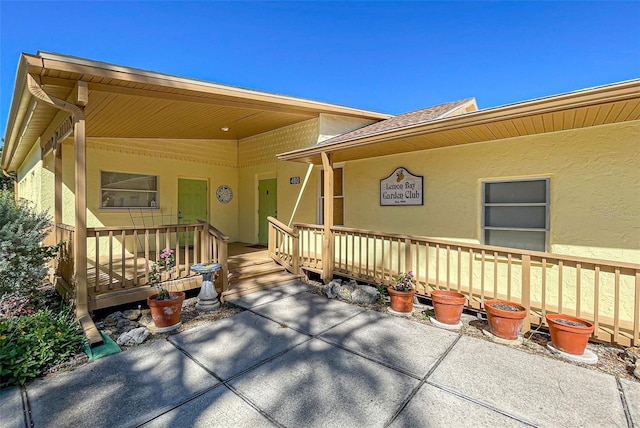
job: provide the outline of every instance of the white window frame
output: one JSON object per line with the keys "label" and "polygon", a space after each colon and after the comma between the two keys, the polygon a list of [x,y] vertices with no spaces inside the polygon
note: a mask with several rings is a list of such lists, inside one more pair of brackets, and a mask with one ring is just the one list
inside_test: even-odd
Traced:
{"label": "white window frame", "polygon": [[[323,207],[323,200],[324,196],[322,196],[322,175],[325,168],[321,167],[318,172],[318,213],[317,217],[319,226],[324,224],[323,214],[324,216]],[[333,196],[333,200],[339,198],[343,200],[343,223],[344,223],[345,213],[346,209],[345,202],[344,193],[345,173],[344,164],[338,164],[333,166],[334,173],[335,175],[335,170],[340,169],[342,170],[342,177],[341,196]],[[342,226],[345,224],[334,224],[336,226]]]}
{"label": "white window frame", "polygon": [[[129,172],[106,170],[100,170],[100,209],[105,210],[150,209],[160,209],[159,198],[159,175]],[[155,178],[156,186],[156,190],[140,189],[132,189],[104,188],[103,185],[103,173],[111,173],[128,174],[134,176],[143,176]],[[155,206],[103,206],[103,192],[110,192],[108,191],[125,192],[152,193],[155,194]]]}
{"label": "white window frame", "polygon": [[[517,178],[507,179],[500,179],[482,180],[482,187],[481,222],[481,243],[484,245],[491,245],[486,243],[486,230],[524,231],[525,232],[544,232],[544,236],[545,248],[541,251],[548,252],[549,248],[550,216],[550,177],[546,176],[542,177]],[[486,185],[493,183],[502,183],[523,182],[526,181],[545,181],[545,197],[546,201],[543,203],[486,203]],[[517,207],[536,207],[545,206],[545,228],[527,228],[505,227],[486,226],[486,207],[491,207],[494,206]]]}

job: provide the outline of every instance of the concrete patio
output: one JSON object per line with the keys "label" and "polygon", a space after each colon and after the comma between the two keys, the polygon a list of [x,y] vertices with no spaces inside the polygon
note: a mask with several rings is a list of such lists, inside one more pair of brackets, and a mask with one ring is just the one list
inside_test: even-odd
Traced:
{"label": "concrete patio", "polygon": [[0,419],[4,428],[32,426],[39,427],[228,426],[251,427],[273,426],[294,427],[492,427],[515,426],[573,427],[640,427],[640,383],[620,380],[603,373],[450,332],[306,293],[307,285],[296,283],[237,298],[232,302],[249,310],[219,321],[85,365],[74,371],[36,380],[24,387],[0,391]]}

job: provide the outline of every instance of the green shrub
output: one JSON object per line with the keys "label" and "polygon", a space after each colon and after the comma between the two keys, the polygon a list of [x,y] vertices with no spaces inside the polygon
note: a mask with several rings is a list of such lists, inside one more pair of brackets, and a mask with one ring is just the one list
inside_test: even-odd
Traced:
{"label": "green shrub", "polygon": [[82,349],[82,345],[85,340],[79,325],[74,319],[72,311],[67,307],[58,312],[48,309],[39,310],[32,314],[6,318],[0,317],[0,387],[11,385],[22,385],[29,379],[37,376],[50,367],[62,362]]}
{"label": "green shrub", "polygon": [[50,218],[46,213],[37,213],[25,203],[15,203],[12,193],[0,190],[0,295],[10,292],[17,292],[23,295],[31,295],[36,294],[36,289],[41,283],[47,271],[46,262],[56,255],[59,246],[49,247],[40,245],[42,241],[46,236],[51,225]]}

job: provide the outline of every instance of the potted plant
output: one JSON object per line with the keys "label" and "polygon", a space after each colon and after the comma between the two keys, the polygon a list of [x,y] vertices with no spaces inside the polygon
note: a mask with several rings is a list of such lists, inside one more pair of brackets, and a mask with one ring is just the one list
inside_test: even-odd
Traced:
{"label": "potted plant", "polygon": [[593,332],[594,328],[594,324],[572,316],[560,314],[547,314],[546,318],[550,333],[553,347],[560,351],[575,355],[583,355],[590,336]]}
{"label": "potted plant", "polygon": [[153,286],[158,289],[158,293],[148,297],[147,301],[157,332],[164,332],[177,329],[180,325],[180,315],[185,295],[182,291],[174,292],[170,292],[162,286],[162,275],[165,271],[170,276],[176,262],[173,249],[165,248],[161,253],[158,261],[153,264],[149,276],[149,280]]}
{"label": "potted plant", "polygon": [[387,287],[387,291],[390,297],[391,312],[406,316],[412,313],[413,307],[413,300],[415,293],[415,285],[416,281],[412,272],[399,274],[394,284]]}
{"label": "potted plant", "polygon": [[485,309],[487,313],[488,324],[490,333],[502,339],[513,340],[517,339],[522,327],[524,320],[527,315],[527,310],[522,306],[515,303],[497,299],[485,301]]}
{"label": "potted plant", "polygon": [[459,325],[461,316],[467,298],[462,294],[454,291],[442,290],[435,290],[431,292],[432,303],[434,307],[435,317],[438,322],[450,325]]}

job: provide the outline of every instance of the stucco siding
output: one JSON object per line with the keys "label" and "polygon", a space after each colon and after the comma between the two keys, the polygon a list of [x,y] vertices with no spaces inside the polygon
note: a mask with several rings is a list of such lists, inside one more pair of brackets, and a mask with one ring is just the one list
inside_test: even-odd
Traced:
{"label": "stucco siding", "polygon": [[[481,241],[481,187],[483,180],[535,177],[550,177],[550,251],[557,253],[638,262],[640,258],[640,174],[637,167],[640,163],[640,121],[551,133],[373,159],[349,162],[345,166],[345,225],[361,228],[477,242]],[[424,205],[407,207],[379,206],[379,181],[400,166],[408,168],[412,173],[424,176]]]}
{"label": "stucco siding", "polygon": [[[287,151],[310,146],[316,143],[318,138],[318,119],[313,119],[238,141],[239,143],[239,204],[238,221],[239,239],[244,242],[254,243],[258,241],[258,184],[260,179],[277,178],[277,201],[278,219],[286,224],[294,217],[294,221],[315,222],[316,210],[314,201],[315,192],[308,189],[315,189],[315,177],[312,173],[305,191],[301,196],[302,185],[309,168],[306,164],[277,161],[276,155]],[[291,177],[300,177],[300,184],[290,184]],[[301,200],[294,214],[294,208],[300,195]]]}
{"label": "stucco siding", "polygon": [[35,143],[24,162],[17,171],[18,187],[18,198],[27,201],[38,211],[47,210],[42,205],[42,191],[41,186],[43,170],[43,166],[39,144]]}
{"label": "stucco siding", "polygon": [[370,120],[343,116],[330,114],[321,114],[319,120],[319,130],[318,143],[345,133],[358,129],[375,122],[376,121]]}

